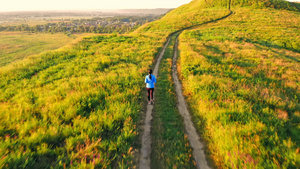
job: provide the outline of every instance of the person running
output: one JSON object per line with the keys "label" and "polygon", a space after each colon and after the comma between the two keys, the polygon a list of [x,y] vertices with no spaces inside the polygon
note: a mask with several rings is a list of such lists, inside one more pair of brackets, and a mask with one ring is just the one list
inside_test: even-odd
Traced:
{"label": "person running", "polygon": [[152,104],[150,103],[154,104],[153,97],[154,90],[154,86],[156,82],[156,78],[153,74],[152,76],[152,71],[151,69],[147,72],[149,73],[145,78],[146,87],[148,94],[148,104]]}

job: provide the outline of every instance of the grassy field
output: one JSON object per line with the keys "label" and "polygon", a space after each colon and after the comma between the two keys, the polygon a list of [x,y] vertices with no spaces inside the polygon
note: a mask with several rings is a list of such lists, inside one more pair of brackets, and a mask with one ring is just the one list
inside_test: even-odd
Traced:
{"label": "grassy field", "polygon": [[220,22],[201,27],[196,30],[184,32],[180,37],[180,55],[179,70],[181,74],[185,93],[196,119],[195,123],[207,141],[213,159],[219,168],[300,168],[299,148],[300,142],[300,106],[299,102],[300,94],[300,63],[299,13],[272,9],[255,10],[248,8],[236,8],[233,16]]}
{"label": "grassy field", "polygon": [[18,26],[22,24],[25,24],[30,26],[43,25],[49,23],[62,22],[62,18],[59,18],[59,19],[52,21],[40,21],[42,20],[38,21],[40,20],[26,21],[26,22],[21,20],[19,21],[12,21],[14,22],[8,21],[1,21],[4,22],[0,24],[0,26],[6,27],[9,26]]}
{"label": "grassy field", "polygon": [[49,23],[53,23],[60,22],[64,21],[66,23],[71,21],[65,21],[68,20],[85,19],[91,19],[94,17],[82,16],[77,16],[79,17],[73,16],[72,17],[68,16],[55,17],[55,16],[53,17],[38,17],[34,19],[31,18],[31,20],[20,19],[16,20],[4,20],[0,21],[0,26],[6,27],[9,26],[17,26],[23,24],[29,25],[30,26],[43,25]]}
{"label": "grassy field", "polygon": [[46,168],[55,167],[61,168],[66,167],[75,168],[80,167],[103,168],[116,166],[125,167],[131,165],[132,152],[135,144],[137,134],[136,125],[139,115],[141,98],[140,93],[144,86],[141,78],[152,63],[158,48],[163,45],[163,40],[152,37],[141,37],[112,35],[110,36],[97,36],[86,38],[73,46],[59,51],[48,52],[35,57],[29,57],[8,67],[0,67],[0,146],[0,168]]}
{"label": "grassy field", "polygon": [[96,34],[79,34],[71,36],[66,35],[61,33],[55,34],[36,34],[20,32],[0,32],[0,67],[4,66],[13,62],[18,61],[33,55],[37,55],[41,53],[57,49],[70,44],[75,43],[82,39],[82,37],[94,35]]}
{"label": "grassy field", "polygon": [[[141,92],[144,88],[143,77],[155,60],[156,55],[163,45],[168,35],[175,29],[182,29],[178,27],[162,31],[159,27],[155,29],[141,29],[128,35],[111,35],[90,37],[62,49],[33,56],[26,55],[22,61],[13,63],[0,68],[0,158],[0,167],[13,168],[42,168],[59,167],[76,168],[81,167],[102,168],[127,167],[132,165],[132,151],[136,148],[137,134],[136,124],[140,117],[141,105]],[[180,166],[195,165],[191,163],[190,149],[182,130],[174,139],[179,138],[178,145],[170,152],[166,152],[167,158],[163,159],[166,166],[171,165],[172,161],[176,156],[174,152],[185,155],[178,159],[176,165]],[[189,23],[189,26],[205,22],[207,18],[200,18],[194,23]],[[199,15],[204,14],[208,15],[207,11],[198,11]],[[222,16],[213,14],[212,19]],[[169,24],[164,21],[157,24]],[[12,57],[8,57],[7,60],[13,61]],[[187,145],[181,149],[180,145]]]}

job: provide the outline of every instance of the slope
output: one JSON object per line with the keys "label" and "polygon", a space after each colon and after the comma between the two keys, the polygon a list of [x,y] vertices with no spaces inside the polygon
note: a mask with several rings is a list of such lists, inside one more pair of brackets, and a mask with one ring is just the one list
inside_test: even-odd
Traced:
{"label": "slope", "polygon": [[[0,157],[0,167],[17,168],[64,168],[91,167],[102,168],[119,166],[125,168],[132,165],[132,153],[136,145],[138,131],[136,127],[142,110],[140,93],[144,87],[140,82],[140,78],[152,64],[158,51],[163,45],[165,39],[172,31],[178,29],[170,27],[166,30],[152,28],[153,32],[149,31],[139,32],[128,35],[116,35],[88,37],[71,47],[26,58],[20,62],[12,64],[8,67],[0,68]],[[188,26],[195,24],[189,21]],[[199,23],[208,19],[200,19]]]}
{"label": "slope", "polygon": [[[143,100],[141,94],[144,87],[140,82],[146,71],[155,60],[158,52],[169,35],[175,31],[220,18],[230,13],[225,5],[210,6],[204,1],[196,0],[172,11],[158,21],[147,24],[129,35],[117,35],[89,37],[69,48],[60,51],[50,52],[37,56],[26,58],[20,63],[13,64],[8,68],[0,68],[0,154],[1,158],[0,163],[0,168],[65,168],[98,168],[115,167],[126,168],[132,165],[132,152],[136,145],[138,131],[136,127],[141,116],[142,105],[140,104]],[[215,156],[221,149],[211,148],[212,155],[218,166],[232,166],[227,157],[223,162],[224,156]],[[192,76],[193,67],[188,67],[186,73],[184,77]],[[288,146],[294,146],[293,142],[282,140]],[[293,53],[287,58],[297,60]],[[298,105],[298,94],[293,104]],[[273,43],[280,46],[285,48],[283,43]],[[291,45],[291,49],[296,50],[295,45]],[[191,38],[197,40],[198,34]],[[285,164],[292,166],[293,161]],[[239,150],[231,152],[238,154]],[[293,111],[294,115],[298,115],[296,111]],[[182,70],[186,70],[182,64]],[[197,90],[197,86],[191,88]],[[281,71],[291,70],[288,68]],[[192,59],[190,55],[186,58]]]}
{"label": "slope", "polygon": [[182,6],[175,9],[166,14],[164,17],[159,20],[150,23],[143,26],[134,32],[137,33],[156,33],[162,36],[167,35],[174,32],[185,28],[190,27],[197,25],[220,18],[229,14],[231,12],[225,7],[220,7],[211,9],[207,8],[205,8],[205,2],[201,0],[195,0],[191,2],[191,3],[183,5]]}
{"label": "slope", "polygon": [[[143,27],[142,31],[151,32],[155,32],[159,27],[166,32],[176,31],[184,28],[191,27],[192,23],[188,21],[190,21],[187,16],[193,17],[194,16],[198,16],[194,13],[200,13],[204,14],[204,11],[210,11],[211,14],[215,14],[212,12],[219,10],[227,11],[226,8],[228,7],[225,2],[223,5],[221,1],[215,1],[209,4],[209,3],[202,1],[197,1],[199,3],[195,3],[196,1],[194,1],[188,5],[184,6],[173,11],[168,13],[173,15],[167,15],[159,21],[152,23],[154,25]],[[268,1],[268,3],[259,3],[259,1],[252,2],[254,3],[249,2],[249,4],[243,4],[242,1],[233,1],[232,6],[236,11],[237,6],[247,6],[247,9],[253,9],[262,8],[262,10],[269,10],[271,8],[276,8],[282,10],[287,9],[294,12],[295,9],[291,7],[289,3],[282,1]],[[261,38],[261,41],[266,40],[265,43],[271,43],[280,45],[292,50],[295,50],[297,47],[297,38],[290,38],[290,35],[296,36],[297,32],[295,28],[289,35],[284,38],[280,35],[275,36],[272,43],[267,41],[270,39],[263,39],[268,37]],[[246,167],[253,166],[259,166],[263,164],[256,165],[258,164],[252,162],[253,158],[246,153],[241,155],[243,159],[247,156],[247,158],[242,165]],[[212,156],[214,158],[216,165],[221,166],[225,164],[228,165],[225,167],[234,166],[240,166],[237,164],[237,160],[232,160],[231,164],[229,165],[222,158],[217,159]],[[208,19],[208,17],[204,15],[201,15],[205,17],[201,17],[195,18],[193,20],[196,25],[201,23],[205,23],[204,19]],[[169,156],[165,153],[161,152],[159,153],[161,154],[153,155],[153,157],[164,156]],[[254,24],[251,22],[259,23],[261,18],[257,18],[257,19],[246,24]],[[246,18],[252,15],[248,15],[243,16],[243,11],[242,14],[237,15],[236,18],[239,17]],[[266,18],[267,22],[261,27],[264,27],[274,18]],[[186,60],[190,62],[195,62],[195,57]],[[282,32],[285,28],[277,30],[274,33]],[[188,11],[188,13],[181,14],[183,8],[183,11]],[[217,38],[222,38],[222,33],[219,34]],[[283,12],[283,14],[291,14],[292,12]],[[230,32],[231,28],[223,28]],[[159,142],[163,142],[161,138],[157,138]],[[176,24],[176,21],[184,24]],[[168,147],[167,145],[165,146],[156,146],[159,147]],[[194,123],[200,124],[198,120]],[[191,37],[186,37],[187,41]],[[197,7],[190,11],[189,9],[193,9],[193,7]],[[286,23],[291,23],[291,21],[287,21]],[[208,36],[214,36],[213,33]],[[266,165],[266,167],[270,167],[270,165]],[[256,12],[261,11],[261,10],[256,10]],[[188,54],[192,51],[187,51]],[[195,106],[198,106],[196,101]],[[203,130],[200,127],[199,131]],[[293,161],[294,160],[298,161],[294,157]],[[275,26],[275,24],[271,25],[269,26]],[[185,68],[190,69],[189,66]],[[212,152],[214,153],[218,154],[218,152]],[[297,17],[291,17],[294,19]],[[227,145],[232,143],[226,143]],[[273,31],[275,30],[269,29]],[[190,81],[187,83],[191,83]],[[166,121],[163,123],[167,123]],[[234,154],[236,155],[236,151]],[[195,63],[198,64],[199,62]],[[272,14],[272,12],[269,13]],[[197,82],[194,83],[197,84]]]}
{"label": "slope", "polygon": [[193,113],[199,130],[207,141],[211,156],[218,168],[299,168],[300,164],[299,151],[300,137],[299,114],[300,106],[299,102],[300,92],[299,87],[300,81],[299,77],[300,46],[299,36],[300,14],[291,10],[274,9],[266,7],[260,9],[232,6],[236,14],[223,21],[202,26],[195,30],[185,31],[180,37],[179,45],[180,59],[177,70],[181,73],[184,90]]}
{"label": "slope", "polygon": [[283,10],[298,11],[298,9],[291,3],[287,1],[283,0],[205,0],[206,4],[205,6],[209,8],[214,7],[230,7],[228,6],[237,7],[250,7],[254,9],[259,9],[270,8]]}

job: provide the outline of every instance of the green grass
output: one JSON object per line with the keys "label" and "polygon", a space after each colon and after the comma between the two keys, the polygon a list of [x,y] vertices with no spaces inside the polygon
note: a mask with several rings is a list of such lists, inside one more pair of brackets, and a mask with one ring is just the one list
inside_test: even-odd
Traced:
{"label": "green grass", "polygon": [[202,1],[204,0],[198,0],[200,5],[201,2],[202,4],[202,6],[209,7],[229,7],[229,1],[232,8],[233,7],[250,7],[254,9],[261,9],[270,8],[283,10],[298,11],[299,11],[292,3],[284,0],[229,0],[208,0]]}
{"label": "green grass", "polygon": [[[59,50],[41,53],[51,45],[40,39],[44,36],[37,34],[35,40],[29,42],[40,47],[27,46],[25,39],[30,39],[32,35],[22,37],[20,42],[16,40],[1,46],[4,58],[0,72],[0,168],[127,168],[132,166],[133,150],[137,148],[138,135],[137,122],[140,117],[142,95],[144,88],[143,79],[147,70],[153,63],[158,52],[171,32],[217,19],[230,13],[223,5],[205,10],[205,2],[197,0],[174,10],[159,21],[152,22],[127,35],[116,35],[88,37],[74,44]],[[180,61],[179,66],[186,94],[196,120],[196,125],[208,142],[211,156],[219,168],[299,168],[299,61],[299,13],[288,11],[271,9],[264,7],[260,10],[252,7],[234,9],[237,13],[224,21],[203,26],[197,30],[184,32],[180,37]],[[174,108],[176,102],[170,75],[170,58],[163,61],[158,83],[155,121],[155,151],[157,158],[153,165],[163,164],[166,168],[184,167],[188,168],[194,166],[187,140],[184,135],[181,117]],[[30,52],[22,54],[18,53],[28,48]],[[172,55],[168,48],[168,58]],[[59,40],[52,39],[53,44]],[[48,50],[57,49],[59,46]]]}
{"label": "green grass", "polygon": [[155,89],[155,101],[153,119],[152,143],[151,166],[153,168],[196,168],[194,160],[192,156],[192,149],[190,148],[188,138],[184,132],[184,126],[182,118],[178,111],[176,104],[177,104],[176,95],[172,77],[172,66],[173,48],[175,41],[176,35],[173,35],[169,45],[166,50],[161,63],[160,66],[158,78],[158,82]]}
{"label": "green grass", "polygon": [[30,57],[6,67],[0,68],[0,144],[0,168],[48,168],[52,167],[59,168],[67,167],[76,168],[80,167],[111,168],[115,166],[124,167],[132,165],[132,154],[137,138],[137,131],[136,126],[139,116],[141,98],[140,94],[144,86],[140,79],[152,63],[157,50],[164,43],[160,39],[153,37],[123,36],[111,35],[113,36],[97,36],[86,38],[69,48],[45,53],[38,56]]}
{"label": "green grass", "polygon": [[[90,35],[88,34],[80,34],[70,37],[64,34],[37,34],[18,32],[0,32],[0,67],[4,66],[16,61],[19,61],[25,58],[33,55],[37,55],[44,52],[54,50],[73,43],[78,42],[82,37]],[[94,34],[89,34],[92,35]]]}
{"label": "green grass", "polygon": [[[74,44],[59,50],[47,52],[35,55],[22,55],[22,61],[14,62],[14,57],[8,57],[12,63],[0,68],[0,158],[0,167],[11,168],[61,168],[65,166],[69,168],[88,167],[100,168],[127,167],[132,166],[133,150],[138,148],[136,144],[138,137],[137,121],[140,117],[141,105],[141,90],[145,88],[141,80],[148,68],[153,64],[155,57],[170,33],[170,29],[162,31],[159,26],[156,30],[135,32],[128,35],[116,35],[88,37]],[[166,151],[165,166],[170,166],[175,158],[177,166],[187,166],[192,165],[191,151],[187,143],[187,139],[184,135],[181,124],[173,124],[182,129],[175,138],[180,138],[173,150]],[[190,23],[189,26],[209,20],[205,18],[196,23]],[[174,140],[168,144],[175,144]],[[181,117],[177,114],[176,120]]]}
{"label": "green grass", "polygon": [[[61,168],[65,166],[69,168],[87,167],[96,168],[112,168],[116,166],[125,168],[132,165],[132,150],[136,149],[137,133],[136,125],[139,118],[141,91],[144,87],[140,80],[143,75],[153,62],[157,53],[161,48],[169,33],[158,30],[150,32],[134,33],[124,36],[99,36],[87,38],[72,46],[56,51],[48,52],[34,56],[27,56],[21,61],[0,68],[0,144],[1,154],[0,167],[13,168]],[[178,165],[187,165],[185,161],[179,161],[187,157],[179,157]],[[184,150],[178,154],[189,153]],[[183,138],[184,144],[188,141]],[[178,145],[184,145],[180,141]]]}
{"label": "green grass", "polygon": [[208,22],[214,20],[221,18],[229,14],[231,12],[226,8],[222,7],[209,9],[203,8],[206,6],[203,6],[200,2],[196,1],[193,1],[190,3],[182,6],[171,11],[165,15],[162,19],[152,22],[149,23],[141,27],[134,32],[139,33],[154,33],[160,35],[158,36],[163,36],[166,34],[168,35],[176,31],[181,30],[185,28],[194,26]]}
{"label": "green grass", "polygon": [[299,152],[300,138],[300,106],[299,102],[300,92],[299,87],[300,81],[299,66],[300,56],[299,28],[299,13],[269,9],[257,10],[246,8],[235,8],[235,15],[217,23],[209,24],[196,30],[186,31],[180,36],[180,54],[179,69],[181,73],[185,94],[196,118],[195,122],[208,143],[212,158],[219,168],[299,168],[300,164]]}

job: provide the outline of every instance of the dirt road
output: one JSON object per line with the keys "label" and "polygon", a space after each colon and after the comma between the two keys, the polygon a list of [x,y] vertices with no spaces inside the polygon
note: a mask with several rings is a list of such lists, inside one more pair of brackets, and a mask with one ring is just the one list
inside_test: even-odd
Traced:
{"label": "dirt road", "polygon": [[[152,116],[153,105],[147,105],[147,110],[146,114],[145,121],[144,125],[142,126],[143,130],[142,141],[141,154],[139,166],[140,169],[150,169],[150,164],[151,146],[151,142],[152,144],[151,137],[151,122],[153,117]],[[158,58],[153,71],[153,75],[157,77],[158,77],[158,71],[159,65],[167,47],[170,41],[170,37],[165,45]]]}
{"label": "dirt road", "polygon": [[[209,169],[211,168],[208,163],[204,151],[204,145],[200,142],[200,138],[192,122],[190,113],[189,112],[182,91],[181,84],[178,78],[176,63],[178,47],[178,37],[183,30],[181,30],[180,31],[174,32],[169,38],[159,56],[153,71],[153,75],[158,76],[158,71],[159,65],[163,56],[172,36],[176,36],[176,42],[174,48],[174,52],[172,70],[172,74],[175,86],[178,102],[177,106],[179,111],[183,118],[185,127],[185,131],[188,137],[191,146],[193,150],[193,155],[198,169]],[[138,167],[140,169],[150,169],[151,163],[150,154],[151,156],[151,125],[153,105],[148,105],[144,125],[142,126],[143,130],[142,141],[142,146],[140,152],[140,156],[139,160],[140,160]],[[184,30],[190,30],[202,25],[219,21],[230,16],[235,13],[231,11],[230,14],[216,20],[211,21],[195,26],[190,27],[185,29]]]}

